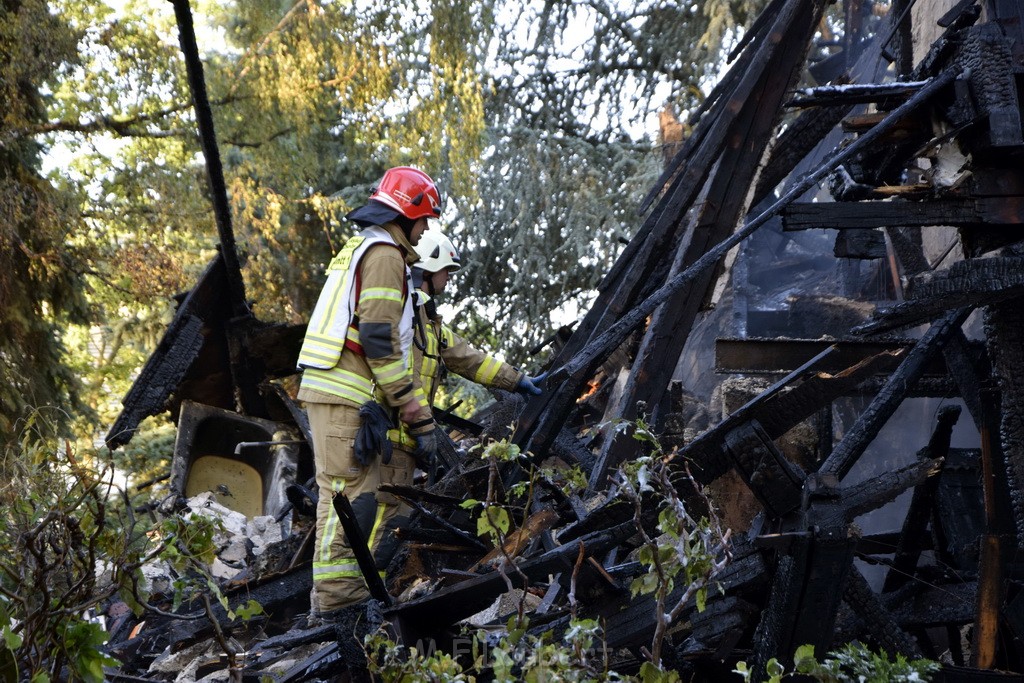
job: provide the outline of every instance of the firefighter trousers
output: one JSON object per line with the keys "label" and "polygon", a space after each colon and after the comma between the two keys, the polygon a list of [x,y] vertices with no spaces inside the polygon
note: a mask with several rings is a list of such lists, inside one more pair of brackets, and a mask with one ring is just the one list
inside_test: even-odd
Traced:
{"label": "firefighter trousers", "polygon": [[334,611],[358,602],[369,596],[362,574],[333,506],[333,496],[342,493],[349,498],[367,544],[374,556],[377,570],[383,575],[398,543],[393,532],[408,520],[408,508],[392,495],[377,490],[382,483],[411,485],[415,462],[410,453],[395,449],[388,464],[381,464],[379,456],[366,466],[359,465],[354,454],[355,435],[361,423],[357,408],[341,404],[307,403],[306,408],[312,434],[316,477],[319,493],[313,567],[313,612],[322,614]]}

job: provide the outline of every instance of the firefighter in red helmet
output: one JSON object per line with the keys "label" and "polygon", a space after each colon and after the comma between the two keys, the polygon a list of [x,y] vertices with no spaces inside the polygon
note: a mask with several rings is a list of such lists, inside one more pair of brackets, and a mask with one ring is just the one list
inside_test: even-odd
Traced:
{"label": "firefighter in red helmet", "polygon": [[[333,496],[342,492],[349,498],[371,552],[388,533],[398,508],[398,499],[377,490],[382,483],[409,484],[417,460],[423,467],[434,457],[434,423],[427,399],[412,366],[413,306],[410,266],[419,258],[414,248],[427,227],[427,219],[441,214],[441,196],[434,181],[425,172],[409,167],[389,168],[372,192],[366,204],[345,216],[362,229],[349,239],[327,267],[327,279],[309,322],[297,365],[303,372],[298,398],[305,403],[311,429],[318,490],[317,525],[313,567],[314,595],[313,613],[327,619],[369,595],[357,563],[332,506]],[[390,445],[376,453],[355,446],[363,424],[382,413],[396,425],[400,423],[415,442],[411,455],[405,451],[391,452]]]}

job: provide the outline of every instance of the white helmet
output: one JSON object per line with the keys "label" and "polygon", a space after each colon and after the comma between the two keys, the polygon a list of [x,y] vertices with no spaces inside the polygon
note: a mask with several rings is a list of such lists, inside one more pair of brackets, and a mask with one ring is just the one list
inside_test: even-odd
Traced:
{"label": "white helmet", "polygon": [[455,272],[461,268],[461,258],[459,252],[449,238],[438,229],[431,228],[424,232],[415,248],[419,258],[415,266],[430,274],[446,269],[450,272]]}

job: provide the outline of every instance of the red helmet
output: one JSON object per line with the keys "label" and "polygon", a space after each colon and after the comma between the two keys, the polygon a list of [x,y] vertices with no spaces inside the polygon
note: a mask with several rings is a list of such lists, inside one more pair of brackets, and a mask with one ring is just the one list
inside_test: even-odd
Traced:
{"label": "red helmet", "polygon": [[408,218],[414,220],[424,217],[438,217],[441,213],[441,198],[435,183],[426,173],[411,167],[395,167],[386,171],[369,198],[375,200],[393,209]]}

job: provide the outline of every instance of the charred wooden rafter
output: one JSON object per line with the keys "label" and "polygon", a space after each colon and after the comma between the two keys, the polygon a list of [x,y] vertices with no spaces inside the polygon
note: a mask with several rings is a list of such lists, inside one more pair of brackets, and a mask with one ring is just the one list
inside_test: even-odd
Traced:
{"label": "charred wooden rafter", "polygon": [[922,227],[939,226],[968,227],[980,225],[995,226],[999,225],[1014,226],[1024,223],[1024,197],[1002,197],[998,198],[946,199],[920,202],[900,201],[879,201],[803,203],[793,203],[782,211],[784,230],[827,229],[846,230],[898,226],[917,226]]}
{"label": "charred wooden rafter", "polygon": [[851,331],[860,334],[872,334],[923,323],[949,310],[965,307],[977,308],[1024,296],[1024,257],[1014,256],[1004,256],[960,261],[948,268],[923,274],[914,278],[907,290],[908,300],[879,311],[872,320]]}

